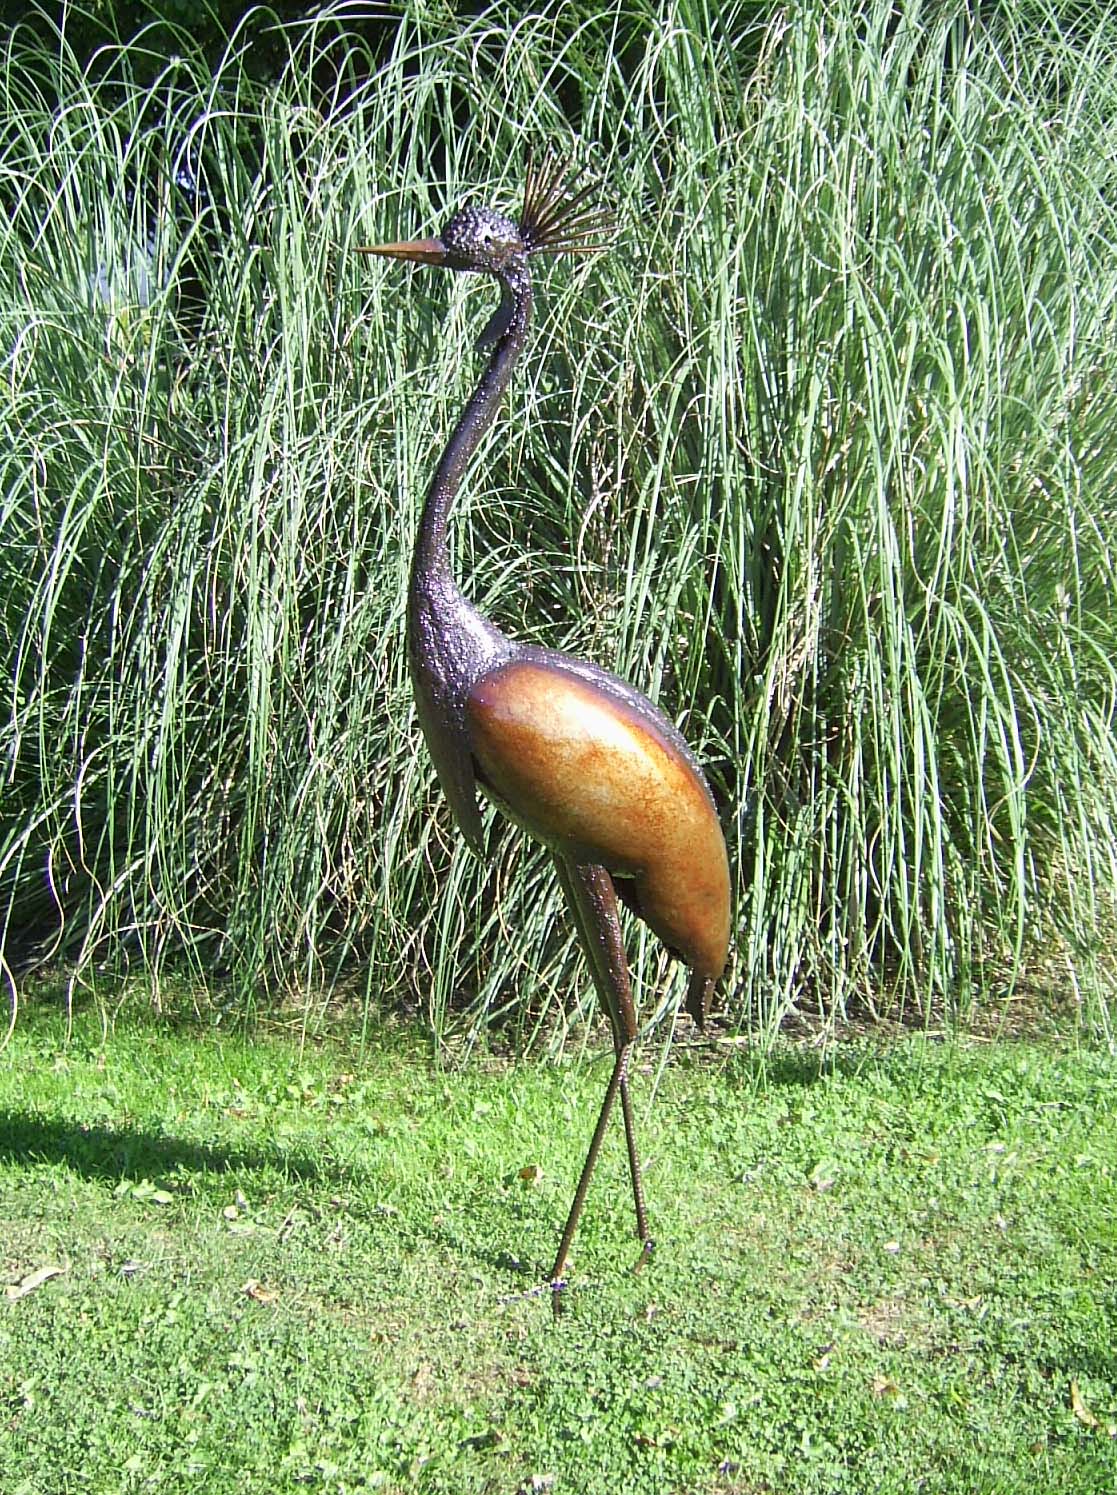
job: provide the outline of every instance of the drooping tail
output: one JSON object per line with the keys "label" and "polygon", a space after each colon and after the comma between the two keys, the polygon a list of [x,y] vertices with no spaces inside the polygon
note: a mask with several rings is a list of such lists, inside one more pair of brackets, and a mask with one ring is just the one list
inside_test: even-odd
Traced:
{"label": "drooping tail", "polygon": [[714,984],[713,980],[703,976],[698,971],[694,971],[691,976],[685,1001],[685,1007],[700,1031],[704,1031],[709,1014]]}

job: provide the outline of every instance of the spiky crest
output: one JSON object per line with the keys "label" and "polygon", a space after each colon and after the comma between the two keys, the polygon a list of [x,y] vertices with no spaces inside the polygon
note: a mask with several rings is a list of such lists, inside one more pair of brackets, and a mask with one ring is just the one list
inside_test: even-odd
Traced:
{"label": "spiky crest", "polygon": [[595,186],[593,182],[584,183],[585,170],[570,175],[566,163],[552,154],[546,154],[538,164],[529,156],[527,166],[523,207],[519,225],[520,236],[528,253],[596,253],[608,247],[608,234],[613,222],[612,215],[591,201]]}

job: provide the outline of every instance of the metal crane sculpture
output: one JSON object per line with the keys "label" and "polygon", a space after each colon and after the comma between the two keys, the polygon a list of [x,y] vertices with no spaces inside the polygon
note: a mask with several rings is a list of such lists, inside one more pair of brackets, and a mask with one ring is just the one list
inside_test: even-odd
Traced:
{"label": "metal crane sculpture", "polygon": [[478,787],[505,815],[550,849],[595,986],[612,1024],[616,1060],[551,1273],[552,1303],[558,1315],[568,1254],[609,1117],[620,1093],[642,1263],[652,1253],[628,1083],[628,1064],[638,1030],[617,908],[618,894],[692,971],[685,1005],[700,1027],[706,1019],[712,988],[724,969],[729,935],[729,872],[724,838],[707,782],[679,732],[654,704],[619,677],[586,661],[507,638],[466,599],[450,574],[446,523],[467,464],[490,423],[527,339],[532,306],[530,255],[598,251],[607,219],[588,203],[589,188],[567,189],[564,170],[553,162],[529,171],[520,223],[488,208],[466,208],[452,217],[438,238],[363,247],[362,253],[492,275],[499,283],[501,299],[477,344],[493,352],[438,464],[423,508],[413,554],[407,609],[408,658],[419,720],[441,785],[460,830],[474,850],[483,855],[483,835],[476,795]]}

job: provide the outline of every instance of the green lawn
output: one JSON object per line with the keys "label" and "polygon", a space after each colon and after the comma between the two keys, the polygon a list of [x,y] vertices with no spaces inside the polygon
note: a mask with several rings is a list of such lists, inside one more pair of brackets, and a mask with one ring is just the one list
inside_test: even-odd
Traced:
{"label": "green lawn", "polygon": [[[602,1063],[441,1073],[416,1034],[392,1032],[358,1050],[332,1042],[301,1053],[284,1037],[242,1039],[124,1019],[105,1044],[97,1020],[82,1016],[68,1045],[62,1020],[41,1009],[24,1013],[0,1065],[0,1276],[12,1285],[0,1307],[0,1490],[9,1495],[166,1491],[725,1492],[1103,1492],[1117,1485],[1117,1061],[1098,1052],[1048,1044],[903,1041],[891,1047],[786,1048],[764,1063],[740,1050],[675,1051],[652,1104],[649,1074],[636,1077],[658,1258],[639,1276],[626,1270],[634,1258],[620,1126],[608,1142],[577,1244],[568,1312],[556,1326],[540,1293],[607,1071]],[[54,1265],[61,1272],[17,1297],[32,1271]]]}

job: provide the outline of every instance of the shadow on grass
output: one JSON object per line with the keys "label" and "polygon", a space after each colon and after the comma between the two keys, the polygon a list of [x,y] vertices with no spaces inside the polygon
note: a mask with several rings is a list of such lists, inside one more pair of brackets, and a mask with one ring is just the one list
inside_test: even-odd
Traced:
{"label": "shadow on grass", "polygon": [[868,1061],[865,1052],[857,1053],[802,1051],[791,1048],[779,1048],[767,1057],[763,1076],[770,1087],[807,1087],[838,1076],[855,1077],[864,1070]]}
{"label": "shadow on grass", "polygon": [[879,1061],[882,1056],[871,1053],[864,1049],[822,1051],[815,1049],[798,1048],[788,1044],[776,1047],[766,1052],[748,1050],[726,1057],[716,1056],[719,1078],[729,1086],[752,1091],[785,1088],[807,1088],[838,1076],[855,1077],[863,1072],[869,1063]]}
{"label": "shadow on grass", "polygon": [[276,1148],[243,1148],[212,1146],[133,1128],[90,1125],[77,1121],[49,1119],[0,1107],[0,1161],[62,1165],[85,1178],[113,1182],[125,1179],[165,1177],[179,1170],[219,1174],[243,1171],[273,1171],[292,1181],[338,1181],[342,1172],[323,1165],[307,1154]]}

